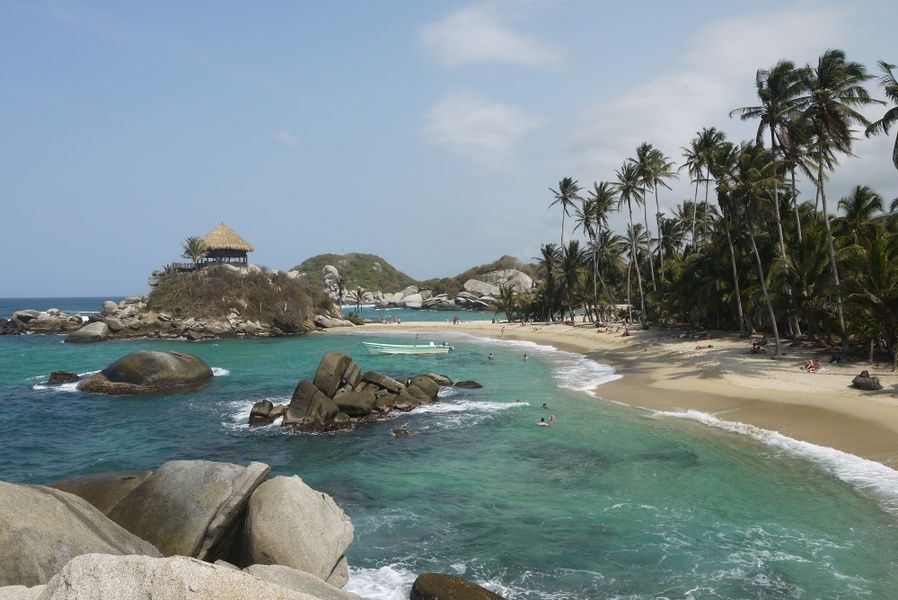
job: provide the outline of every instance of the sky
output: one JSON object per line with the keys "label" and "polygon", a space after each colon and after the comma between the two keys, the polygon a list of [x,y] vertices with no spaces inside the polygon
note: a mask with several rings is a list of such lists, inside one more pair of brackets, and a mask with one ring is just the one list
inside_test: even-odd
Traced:
{"label": "sky", "polygon": [[[728,117],[733,108],[755,104],[754,72],[787,58],[799,64],[812,62],[828,48],[839,48],[874,71],[877,59],[898,64],[894,32],[898,3],[891,1],[626,2],[594,0],[520,0],[475,2],[365,1],[316,2],[3,0],[0,15],[0,297],[128,295],[146,293],[149,272],[180,258],[182,241],[226,222],[254,246],[253,263],[285,270],[320,252],[371,252],[417,279],[452,275],[507,254],[529,261],[544,242],[559,240],[561,211],[547,208],[559,180],[570,175],[585,187],[610,178],[641,142],[650,142],[681,163],[680,149],[704,126],[718,126],[733,141],[753,138],[757,125]],[[888,200],[898,196],[898,173],[890,162],[895,130],[888,137],[860,138],[827,184],[833,202],[857,184],[870,185]],[[662,212],[692,196],[686,174],[661,195]],[[886,110],[877,106],[864,112],[876,119]],[[813,199],[813,189],[805,181],[801,192]]]}

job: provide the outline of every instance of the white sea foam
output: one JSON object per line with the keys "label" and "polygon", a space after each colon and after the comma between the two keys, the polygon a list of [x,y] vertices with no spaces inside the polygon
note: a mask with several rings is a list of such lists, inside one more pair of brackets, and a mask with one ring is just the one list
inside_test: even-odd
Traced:
{"label": "white sea foam", "polygon": [[417,414],[437,414],[478,412],[483,413],[493,413],[523,406],[529,406],[529,403],[524,401],[500,402],[465,400],[461,400],[453,402],[438,402],[422,405],[414,409],[413,413],[403,413],[412,415]]}
{"label": "white sea foam", "polygon": [[889,512],[898,514],[898,472],[882,464],[835,449],[798,440],[770,430],[739,422],[721,420],[714,416],[700,411],[689,410],[685,411],[657,411],[655,415],[693,420],[712,427],[747,436],[792,456],[808,460],[831,473],[839,479],[859,489],[874,495]]}
{"label": "white sea foam", "polygon": [[344,586],[344,590],[372,600],[406,600],[417,575],[412,571],[400,565],[396,564],[375,568],[364,568],[350,567],[350,575],[348,583]]}
{"label": "white sea foam", "polygon": [[228,369],[217,367],[212,367],[211,369],[214,377],[226,376],[230,374],[230,372]]}
{"label": "white sea foam", "polygon": [[[42,391],[48,391],[58,393],[64,393],[77,392],[78,381],[74,382],[52,385],[44,383],[35,384],[31,386],[33,390]],[[78,376],[83,379],[83,378],[99,372],[100,371],[87,371],[89,372],[79,373]],[[46,381],[49,376],[39,376],[41,381]],[[28,380],[35,380],[34,376]]]}

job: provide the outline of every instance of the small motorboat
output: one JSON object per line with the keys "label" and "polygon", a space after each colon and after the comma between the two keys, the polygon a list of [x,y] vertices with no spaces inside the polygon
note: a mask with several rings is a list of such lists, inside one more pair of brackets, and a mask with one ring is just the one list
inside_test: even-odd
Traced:
{"label": "small motorboat", "polygon": [[428,344],[391,344],[368,342],[362,342],[369,353],[375,355],[415,355],[446,354],[453,350],[453,347],[446,344],[435,344],[433,341]]}

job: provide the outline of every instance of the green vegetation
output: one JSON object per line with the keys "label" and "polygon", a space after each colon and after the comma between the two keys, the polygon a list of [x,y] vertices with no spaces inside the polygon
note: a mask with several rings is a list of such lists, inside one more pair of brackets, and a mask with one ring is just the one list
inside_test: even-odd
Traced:
{"label": "green vegetation", "polygon": [[[848,60],[841,50],[827,50],[814,65],[798,67],[786,59],[756,73],[757,104],[734,110],[732,115],[758,122],[757,139],[733,144],[715,127],[705,127],[683,150],[683,165],[695,186],[693,200],[683,200],[668,217],[661,212],[657,194],[676,173],[673,162],[649,143],[641,144],[616,172],[614,181],[596,182],[584,199],[577,181],[564,177],[548,206],[562,205],[562,223],[573,207],[576,227],[587,237],[585,250],[577,238],[559,246],[543,243],[538,261],[538,286],[530,297],[501,298],[503,309],[521,316],[551,320],[581,307],[597,320],[610,317],[700,328],[737,329],[744,334],[762,330],[773,337],[776,356],[784,352],[781,337],[827,345],[879,350],[890,355],[894,369],[898,361],[898,198],[891,205],[891,213],[884,213],[884,201],[874,190],[860,184],[837,204],[837,214],[832,214],[825,183],[841,156],[850,156],[858,128],[870,135],[885,133],[898,121],[898,109],[891,107],[879,121],[870,123],[858,109],[882,102],[871,97],[864,85],[871,77],[863,65]],[[898,104],[898,87],[890,64],[880,61],[880,85],[893,105]],[[618,235],[608,228],[608,216],[615,206],[628,216],[627,230]],[[646,208],[649,193],[655,198],[656,214],[653,232]],[[642,206],[644,223],[637,223],[633,211]],[[892,156],[898,168],[898,142]],[[808,189],[798,187],[799,175]]]}
{"label": "green vegetation", "polygon": [[349,253],[344,255],[330,254],[323,254],[312,257],[295,266],[293,270],[306,274],[305,278],[309,283],[320,284],[322,269],[327,265],[332,265],[336,267],[343,278],[346,286],[353,288],[360,286],[368,290],[397,291],[415,284],[415,280],[406,274],[399,271],[381,257],[371,254]]}
{"label": "green vegetation", "polygon": [[536,266],[522,263],[513,257],[506,255],[490,263],[473,267],[453,277],[429,279],[419,282],[418,286],[424,289],[430,289],[436,294],[446,293],[452,296],[463,290],[464,283],[470,279],[476,279],[486,273],[497,270],[512,269],[517,269],[533,277],[536,273]]}
{"label": "green vegetation", "polygon": [[328,313],[334,308],[330,298],[317,286],[289,279],[284,273],[273,274],[258,272],[239,273],[223,266],[212,266],[195,271],[183,273],[169,272],[162,276],[159,284],[150,292],[147,302],[148,308],[157,312],[164,312],[175,316],[224,319],[232,308],[239,310],[242,320],[256,320],[274,325],[286,333],[302,333],[314,328],[311,321],[315,314]]}
{"label": "green vegetation", "polygon": [[196,236],[192,236],[187,238],[182,245],[183,251],[182,257],[189,258],[194,262],[195,267],[199,261],[199,260],[205,256],[207,252],[206,246],[202,238]]}

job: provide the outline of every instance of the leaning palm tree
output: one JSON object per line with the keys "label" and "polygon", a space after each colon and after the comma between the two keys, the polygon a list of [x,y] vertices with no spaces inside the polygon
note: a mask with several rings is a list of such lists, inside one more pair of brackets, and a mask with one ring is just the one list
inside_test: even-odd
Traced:
{"label": "leaning palm tree", "polygon": [[549,208],[556,205],[560,205],[562,209],[561,243],[560,246],[564,248],[564,228],[565,216],[569,216],[571,208],[574,207],[575,202],[581,198],[579,196],[580,188],[577,181],[569,177],[565,177],[558,183],[558,190],[550,189],[554,196],[554,200],[549,204]]}
{"label": "leaning palm tree", "polygon": [[183,252],[182,257],[191,259],[194,264],[194,268],[196,268],[200,259],[206,256],[208,250],[205,243],[201,237],[195,236],[191,236],[186,239],[184,243],[182,243]]}
{"label": "leaning palm tree", "polygon": [[[633,202],[640,202],[643,197],[637,166],[628,160],[616,171],[617,182],[613,184],[618,200],[618,209],[625,204],[628,209],[630,230],[634,229],[633,213],[632,206]],[[629,240],[630,244],[630,263],[635,266],[640,297],[640,321],[644,320],[646,311],[645,300],[638,260],[638,251],[636,245],[636,236],[631,235]]]}
{"label": "leaning palm tree", "polygon": [[[882,133],[888,135],[890,127],[898,121],[898,82],[892,70],[897,66],[883,61],[878,62],[881,73],[879,80],[880,84],[884,89],[887,98],[894,106],[888,109],[882,118],[870,124],[867,128],[865,133],[868,137],[877,134]],[[898,169],[898,135],[893,148],[892,160],[896,169]]]}
{"label": "leaning palm tree", "polygon": [[808,67],[803,72],[803,82],[807,95],[799,99],[799,105],[803,110],[803,116],[811,126],[815,137],[817,168],[816,184],[826,227],[832,274],[836,290],[837,308],[840,330],[843,344],[847,343],[839,276],[825,193],[825,167],[832,162],[835,151],[850,155],[853,136],[853,125],[857,123],[869,126],[869,121],[855,109],[875,102],[863,86],[864,82],[871,78],[862,64],[846,60],[843,50],[827,50],[819,59],[816,67]]}

